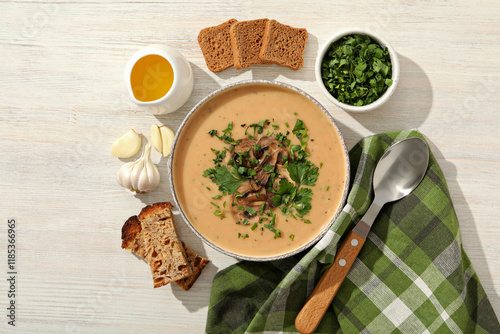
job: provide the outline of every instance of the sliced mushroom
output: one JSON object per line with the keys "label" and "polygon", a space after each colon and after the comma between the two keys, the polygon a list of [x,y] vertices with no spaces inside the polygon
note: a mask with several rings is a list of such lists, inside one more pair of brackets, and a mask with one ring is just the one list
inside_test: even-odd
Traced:
{"label": "sliced mushroom", "polygon": [[275,150],[280,150],[280,143],[275,139],[269,136],[264,136],[256,143],[259,147],[259,149],[255,152],[255,156],[260,159],[263,155],[264,153],[268,153],[272,154]]}
{"label": "sliced mushroom", "polygon": [[257,191],[261,189],[261,186],[256,183],[253,179],[250,179],[249,184],[250,182],[250,186],[253,191]]}
{"label": "sliced mushroom", "polygon": [[[267,209],[269,207],[267,194],[267,190],[265,188],[261,188],[257,191],[252,191],[251,187],[250,182],[245,182],[240,185],[237,191],[234,195],[233,193],[232,202],[237,204],[231,207],[231,211],[235,220],[239,221],[240,223],[244,223],[245,219],[252,224],[258,222],[260,219],[259,211],[264,203],[264,209]],[[248,207],[254,210],[255,214],[250,213],[247,209]],[[240,207],[243,207],[244,209],[240,211]]]}
{"label": "sliced mushroom", "polygon": [[270,172],[266,172],[263,168],[268,165],[275,166],[279,160],[283,161],[283,156],[288,156],[287,150],[283,147],[281,147],[280,143],[275,139],[268,136],[263,136],[257,143],[260,147],[255,154],[260,159],[258,168],[257,169],[257,173],[255,177],[256,183],[262,186],[266,186],[268,182],[270,176]]}
{"label": "sliced mushroom", "polygon": [[235,159],[235,162],[238,156],[242,156],[242,161],[241,165],[245,167],[256,167],[252,165],[252,160],[256,158],[253,149],[256,142],[255,140],[248,138],[244,138],[234,147],[233,154],[233,159]]}
{"label": "sliced mushroom", "polygon": [[254,192],[250,182],[242,182],[240,186],[238,187],[236,191],[233,195],[233,203],[237,195],[239,195],[238,198],[245,197],[247,197],[250,193]]}
{"label": "sliced mushroom", "polygon": [[[286,148],[281,147],[281,149],[278,155],[277,162],[277,164],[279,164],[283,165],[285,162],[286,161],[290,160],[290,156],[288,150],[284,149]],[[286,157],[287,159],[284,158]]]}
{"label": "sliced mushroom", "polygon": [[266,186],[269,180],[270,174],[263,169],[260,169],[255,176],[256,184],[262,186]]}
{"label": "sliced mushroom", "polygon": [[288,171],[283,165],[279,164],[278,163],[276,170],[277,168],[278,173],[278,177],[282,179],[287,179],[289,182],[294,183],[294,181],[292,180]]}
{"label": "sliced mushroom", "polygon": [[291,183],[295,183],[291,178],[289,173],[287,169],[282,165],[277,163],[276,168],[277,174],[274,180],[274,184],[272,184],[268,186],[276,191],[279,189],[279,183],[281,179],[285,179]]}
{"label": "sliced mushroom", "polygon": [[[266,210],[273,207],[273,199],[275,195],[272,189],[277,190],[277,181],[274,185],[269,185],[269,179],[272,172],[268,168],[264,169],[267,165],[276,166],[278,177],[287,179],[292,182],[289,173],[282,165],[291,157],[286,147],[274,138],[269,136],[263,136],[258,141],[248,138],[242,139],[235,147],[231,156],[237,165],[255,169],[256,173],[254,178],[242,183],[233,195],[232,200],[231,212],[236,221],[243,223],[253,224],[259,221],[261,217],[259,213],[262,207]],[[237,159],[240,155],[242,157],[240,164]],[[259,161],[257,166],[253,163],[256,159]]]}

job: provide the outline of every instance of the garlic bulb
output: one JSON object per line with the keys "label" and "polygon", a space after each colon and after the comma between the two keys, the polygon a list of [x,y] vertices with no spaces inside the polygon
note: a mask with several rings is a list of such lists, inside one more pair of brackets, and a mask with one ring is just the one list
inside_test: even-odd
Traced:
{"label": "garlic bulb", "polygon": [[117,176],[117,180],[120,185],[130,191],[136,193],[146,193],[156,188],[160,181],[160,174],[157,168],[153,163],[151,159],[151,145],[148,143],[145,147],[143,154],[138,160],[124,164],[119,170]]}

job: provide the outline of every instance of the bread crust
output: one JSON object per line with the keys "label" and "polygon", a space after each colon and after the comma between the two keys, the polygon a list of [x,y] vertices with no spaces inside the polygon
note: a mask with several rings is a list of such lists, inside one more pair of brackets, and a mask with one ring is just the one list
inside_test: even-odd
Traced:
{"label": "bread crust", "polygon": [[144,244],[144,240],[141,223],[137,216],[132,216],[125,222],[122,228],[122,249],[127,249],[144,259],[147,260],[147,256],[146,249]]}
{"label": "bread crust", "polygon": [[266,27],[261,50],[259,56],[261,60],[273,63],[278,65],[285,66],[293,70],[298,70],[302,68],[304,63],[303,55],[308,37],[307,29],[303,28],[296,28],[282,24],[275,20],[269,20],[266,25]]}
{"label": "bread crust", "polygon": [[198,36],[198,42],[208,68],[213,72],[220,72],[234,65],[234,58],[230,38],[230,29],[232,25],[238,21],[233,18],[216,26],[204,28],[200,32]]}

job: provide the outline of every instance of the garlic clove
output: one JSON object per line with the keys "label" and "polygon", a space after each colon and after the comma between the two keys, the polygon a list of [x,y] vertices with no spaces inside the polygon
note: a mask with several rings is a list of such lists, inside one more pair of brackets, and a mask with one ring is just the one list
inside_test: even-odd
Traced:
{"label": "garlic clove", "polygon": [[129,191],[137,193],[145,193],[153,190],[159,185],[160,179],[160,174],[157,168],[151,160],[151,145],[148,143],[145,147],[142,155],[138,160],[124,164],[118,172],[117,177],[118,183]]}
{"label": "garlic clove", "polygon": [[143,189],[139,188],[139,183],[142,171],[144,168],[143,158],[141,157],[134,165],[130,172],[129,179],[130,177],[130,190],[137,192],[142,192],[141,190]]}
{"label": "garlic clove", "polygon": [[166,157],[170,154],[173,143],[175,137],[175,133],[169,128],[168,127],[163,125],[160,128],[162,143],[162,152],[164,157]]}
{"label": "garlic clove", "polygon": [[160,129],[158,125],[154,124],[152,124],[151,129],[151,139],[153,146],[158,152],[162,153],[162,139]]}
{"label": "garlic clove", "polygon": [[119,184],[123,187],[127,189],[131,189],[130,178],[130,172],[133,167],[135,164],[135,162],[131,162],[124,164],[119,170],[117,176],[117,180]]}
{"label": "garlic clove", "polygon": [[158,186],[160,179],[160,174],[158,170],[151,161],[146,161],[145,163],[145,167],[143,170],[143,174],[141,177],[141,183],[138,188],[144,189],[142,190],[146,192],[152,190]]}
{"label": "garlic clove", "polygon": [[126,133],[118,139],[112,144],[111,150],[111,154],[119,158],[128,158],[134,156],[139,150],[141,146],[141,136],[132,128]]}

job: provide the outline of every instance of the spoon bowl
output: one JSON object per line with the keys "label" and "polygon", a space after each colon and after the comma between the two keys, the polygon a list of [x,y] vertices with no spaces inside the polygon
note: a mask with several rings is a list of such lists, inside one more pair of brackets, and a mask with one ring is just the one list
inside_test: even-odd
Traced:
{"label": "spoon bowl", "polygon": [[416,188],[423,178],[427,169],[429,158],[429,151],[424,140],[415,137],[403,140],[395,144],[388,149],[380,159],[375,169],[373,177],[373,186],[377,203],[385,203],[398,200],[406,196]]}

